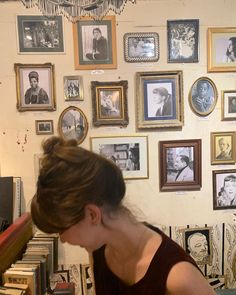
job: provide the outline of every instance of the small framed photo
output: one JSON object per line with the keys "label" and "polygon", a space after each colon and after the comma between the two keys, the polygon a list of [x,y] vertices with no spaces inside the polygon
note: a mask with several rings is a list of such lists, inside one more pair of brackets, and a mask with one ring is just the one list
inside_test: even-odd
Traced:
{"label": "small framed photo", "polygon": [[76,107],[72,106],[70,106],[63,111],[59,117],[58,128],[59,135],[63,138],[67,140],[70,139],[74,139],[78,141],[78,144],[82,143],[86,137],[88,130],[88,124],[87,119],[85,115],[82,110]]}
{"label": "small framed photo", "polygon": [[137,125],[138,129],[158,128],[175,127],[179,127],[183,126],[183,75],[182,71],[169,71],[165,72],[137,72],[136,77],[137,121]]}
{"label": "small framed photo", "polygon": [[54,271],[54,272],[50,277],[50,289],[53,290],[54,290],[58,282],[59,283],[65,283],[70,282],[69,270],[57,270],[59,271]]}
{"label": "small framed photo", "polygon": [[161,173],[160,174],[160,191],[172,191],[195,190],[200,190],[201,186],[201,139],[195,139],[191,140],[159,141],[159,164]]}
{"label": "small framed photo", "polygon": [[216,87],[214,83],[210,78],[206,77],[201,77],[195,81],[191,88],[189,95],[189,103],[191,108],[193,112],[200,116],[206,116],[210,114],[214,109],[216,105],[218,97],[218,93]]}
{"label": "small framed photo", "polygon": [[224,90],[226,91],[222,91],[222,121],[232,121],[236,120],[236,90]]}
{"label": "small framed photo", "polygon": [[235,143],[236,137],[236,132],[211,132],[211,163],[212,165],[217,164],[235,164],[236,158],[235,160],[236,154],[236,147]]}
{"label": "small framed photo", "polygon": [[194,63],[198,62],[199,58],[198,59],[199,51],[199,19],[188,19],[184,20],[167,20],[167,27],[168,49],[168,63]]}
{"label": "small framed photo", "polygon": [[216,170],[212,171],[213,181],[213,210],[232,209],[236,209],[236,169],[233,169],[229,170]]}
{"label": "small framed photo", "polygon": [[124,80],[116,82],[104,82],[92,81],[91,84],[92,93],[93,111],[93,122],[95,126],[108,125],[120,125],[124,126],[128,125],[129,120],[128,118],[127,95],[128,81]]}
{"label": "small framed photo", "polygon": [[14,65],[16,76],[17,100],[17,107],[18,111],[55,111],[56,109],[55,95],[54,74],[54,67],[51,63],[41,64],[22,64],[16,63]]}
{"label": "small framed photo", "polygon": [[59,54],[65,52],[64,47],[63,27],[62,16],[56,16],[52,18],[49,18],[45,16],[27,15],[18,15],[17,18],[18,45],[19,49],[19,53],[24,54],[52,54],[54,53]]}
{"label": "small framed photo", "polygon": [[156,33],[126,33],[124,36],[124,57],[126,62],[151,62],[158,61],[159,57],[159,35]]}
{"label": "small framed photo", "polygon": [[113,69],[117,68],[116,38],[116,27],[115,16],[106,16],[101,20],[97,21],[89,17],[84,17],[80,20],[73,24],[74,47],[75,61],[75,69],[86,70],[109,69]]}
{"label": "small framed photo", "polygon": [[81,269],[81,274],[82,284],[83,294],[86,295],[93,295],[94,293],[94,285],[92,271],[90,264],[82,264],[80,265]]}
{"label": "small framed photo", "polygon": [[36,134],[39,135],[47,135],[47,134],[49,135],[54,133],[53,126],[53,120],[37,120],[35,121],[36,129]]}
{"label": "small framed photo", "polygon": [[135,179],[148,178],[148,140],[147,136],[108,136],[106,137],[91,137],[91,150],[109,159],[115,163],[121,170],[125,179]]}
{"label": "small framed photo", "polygon": [[63,78],[64,86],[64,96],[66,101],[80,101],[84,100],[83,95],[83,83],[82,76],[66,76]]}

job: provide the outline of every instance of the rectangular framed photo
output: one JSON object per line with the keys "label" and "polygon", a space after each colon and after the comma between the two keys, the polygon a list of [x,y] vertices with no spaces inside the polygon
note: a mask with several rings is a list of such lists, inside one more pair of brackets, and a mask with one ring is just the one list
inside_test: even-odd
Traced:
{"label": "rectangular framed photo", "polygon": [[83,93],[83,81],[82,76],[64,76],[63,80],[64,88],[64,93],[65,101],[80,101],[84,100]]}
{"label": "rectangular framed photo", "polygon": [[23,64],[15,63],[14,67],[16,75],[17,101],[17,107],[18,111],[55,111],[56,109],[55,95],[54,72],[54,67],[51,63],[39,64]]}
{"label": "rectangular framed photo", "polygon": [[124,126],[128,125],[129,120],[128,117],[127,94],[128,82],[127,80],[122,80],[117,82],[104,82],[92,81],[91,84],[92,93],[93,111],[93,123],[95,126],[108,125],[119,125]]}
{"label": "rectangular framed photo", "polygon": [[222,105],[221,111],[222,109],[222,121],[232,121],[236,120],[236,90],[224,90],[226,91],[222,91],[222,101],[221,99],[222,104],[221,107]]}
{"label": "rectangular framed photo", "polygon": [[158,61],[159,57],[159,36],[157,33],[153,33],[149,32],[151,33],[126,33],[124,36],[124,57],[126,62],[151,62]]}
{"label": "rectangular framed photo", "polygon": [[115,163],[121,170],[125,179],[135,179],[148,178],[148,140],[147,136],[108,136],[104,137],[90,137],[91,150],[109,159]]}
{"label": "rectangular framed photo", "polygon": [[201,172],[201,139],[193,139],[189,140],[159,141],[159,165],[161,173],[160,173],[160,191],[173,191],[196,190],[200,190],[202,181]]}
{"label": "rectangular framed photo", "polygon": [[81,273],[81,277],[82,285],[83,295],[93,295],[95,294],[94,287],[94,283],[93,278],[91,265],[89,264],[82,264],[80,265]]}
{"label": "rectangular framed photo", "polygon": [[232,72],[236,71],[236,27],[216,27],[212,28],[208,28],[207,35],[208,42],[207,49],[207,58],[208,72]]}
{"label": "rectangular framed photo", "polygon": [[69,270],[56,270],[58,271],[54,271],[54,272],[50,277],[50,286],[51,290],[54,290],[58,282],[59,283],[66,283],[70,282]]}
{"label": "rectangular framed photo", "polygon": [[73,24],[74,47],[75,69],[86,70],[109,69],[117,69],[116,37],[116,25],[115,16],[107,16],[100,20],[95,20],[89,17],[85,17]]}
{"label": "rectangular framed photo", "polygon": [[136,78],[137,120],[137,129],[159,128],[176,127],[181,127],[184,121],[183,114],[183,75],[182,71],[167,71],[165,72],[136,72]]}
{"label": "rectangular framed photo", "polygon": [[213,210],[231,209],[235,209],[236,207],[236,169],[230,169],[228,170],[216,170],[212,171],[213,183]]}
{"label": "rectangular framed photo", "polygon": [[20,54],[52,54],[56,54],[65,53],[64,44],[63,27],[62,16],[56,16],[52,18],[49,18],[45,16],[27,15],[18,15],[17,20],[18,46]]}
{"label": "rectangular framed photo", "polygon": [[167,20],[167,29],[168,51],[168,63],[197,63],[199,60],[199,19],[186,19],[184,20]]}
{"label": "rectangular framed photo", "polygon": [[49,135],[54,133],[53,122],[53,120],[36,120],[35,122],[36,130],[36,134],[39,135],[47,135],[47,134]]}

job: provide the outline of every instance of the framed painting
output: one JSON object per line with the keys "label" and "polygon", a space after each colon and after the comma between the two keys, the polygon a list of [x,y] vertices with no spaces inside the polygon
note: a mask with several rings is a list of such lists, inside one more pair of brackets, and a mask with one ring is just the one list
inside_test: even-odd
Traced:
{"label": "framed painting", "polygon": [[86,137],[88,130],[88,124],[87,119],[85,115],[82,110],[76,107],[72,106],[70,106],[63,111],[59,117],[58,128],[59,135],[63,138],[67,140],[70,139],[74,139],[78,141],[78,144],[82,143]]}
{"label": "framed painting", "polygon": [[236,169],[233,169],[229,170],[216,170],[212,171],[213,183],[213,210],[232,209],[236,209]]}
{"label": "framed painting", "polygon": [[210,114],[214,109],[216,105],[218,97],[218,94],[217,89],[214,83],[210,78],[204,77],[199,77],[194,83],[191,88],[189,95],[189,103],[191,108],[194,113],[200,116],[206,116]]}
{"label": "framed painting", "polygon": [[83,294],[86,295],[91,295],[95,294],[94,291],[94,285],[92,272],[91,265],[89,264],[82,264],[80,265],[81,271],[81,276],[82,284]]}
{"label": "framed painting", "polygon": [[224,90],[226,91],[222,91],[222,102],[221,106],[222,114],[221,119],[222,117],[222,121],[232,121],[236,120],[236,90]]}
{"label": "framed painting", "polygon": [[64,93],[65,101],[80,101],[84,100],[83,93],[83,81],[82,76],[64,76],[63,80],[64,88]]}
{"label": "framed painting", "polygon": [[182,71],[168,71],[164,72],[136,72],[136,78],[137,120],[137,125],[138,129],[177,127],[183,126],[184,119],[183,118],[183,75]]}
{"label": "framed painting", "polygon": [[201,139],[195,139],[191,140],[185,140],[163,141],[159,141],[159,165],[161,173],[160,174],[160,191],[173,191],[196,190],[200,190],[202,181],[201,178]]}
{"label": "framed painting", "polygon": [[211,132],[211,163],[212,165],[217,164],[235,164],[236,158],[236,148],[235,143],[236,133],[234,132]]}
{"label": "framed painting", "polygon": [[187,19],[185,20],[167,20],[167,29],[168,51],[168,63],[195,63],[199,61],[198,55],[199,55],[199,19]]}
{"label": "framed painting", "polygon": [[56,270],[58,271],[54,271],[54,272],[50,277],[50,289],[53,291],[55,288],[58,282],[59,283],[65,283],[70,282],[69,270]]}
{"label": "framed painting", "polygon": [[54,133],[53,128],[53,120],[36,120],[35,122],[36,130],[36,134],[39,135],[49,135]]}
{"label": "framed painting", "polygon": [[27,15],[18,15],[17,18],[18,45],[20,55],[21,54],[52,54],[54,53],[59,54],[65,52],[64,45],[63,27],[62,16],[57,16],[50,18],[45,16]]}
{"label": "framed painting", "polygon": [[93,111],[93,123],[95,126],[108,125],[120,125],[124,126],[128,125],[129,120],[128,118],[127,95],[128,81],[124,80],[116,82],[104,82],[92,81],[91,84],[92,93]]}
{"label": "framed painting", "polygon": [[158,61],[159,57],[159,35],[156,33],[126,33],[124,36],[124,57],[126,62],[151,62]]}
{"label": "framed painting", "polygon": [[16,75],[17,101],[17,107],[18,111],[56,111],[55,95],[54,72],[54,67],[51,63],[39,64],[23,64],[15,63],[14,67]]}
{"label": "framed painting", "polygon": [[236,72],[236,27],[215,27],[213,28],[208,28],[207,35],[208,44],[207,45],[207,62],[208,72]]}
{"label": "framed painting", "polygon": [[73,24],[74,47],[75,61],[75,69],[85,70],[100,69],[117,69],[116,37],[116,27],[115,16],[107,16],[100,20],[95,20],[89,17],[84,17],[80,20]]}
{"label": "framed painting", "polygon": [[109,159],[115,163],[121,170],[125,179],[133,179],[148,178],[148,140],[147,136],[108,136],[106,137],[91,137],[91,150]]}

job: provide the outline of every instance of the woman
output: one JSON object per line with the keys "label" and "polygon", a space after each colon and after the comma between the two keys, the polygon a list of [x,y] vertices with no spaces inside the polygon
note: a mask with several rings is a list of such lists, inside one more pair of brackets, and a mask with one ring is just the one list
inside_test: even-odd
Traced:
{"label": "woman", "polygon": [[224,62],[228,63],[229,62],[236,62],[236,37],[231,37],[230,39],[229,37],[228,46],[226,52],[226,54],[224,58]]}
{"label": "woman", "polygon": [[39,74],[35,71],[31,71],[28,76],[29,78],[30,86],[31,86],[30,88],[26,90],[25,97],[25,104],[48,104],[49,102],[49,98],[47,92],[42,88],[38,85],[39,79]]}
{"label": "woman", "polygon": [[165,87],[158,87],[160,88],[155,88],[153,91],[153,99],[157,107],[156,113],[155,116],[168,116],[172,115],[172,98],[168,91]]}
{"label": "woman", "polygon": [[217,201],[219,206],[235,206],[236,204],[236,176],[234,175],[229,175],[224,178],[224,184],[219,193],[218,194],[218,199]]}
{"label": "woman", "polygon": [[40,230],[47,232],[59,232],[61,241],[85,248],[93,257],[93,267],[96,295],[150,294],[161,295],[167,294],[178,295],[211,295],[215,294],[203,276],[190,256],[179,246],[158,229],[137,221],[131,213],[122,203],[125,193],[125,184],[120,169],[111,161],[99,155],[79,147],[75,140],[66,141],[57,137],[52,137],[43,143],[44,154],[38,180],[36,193],[31,204],[31,210],[33,221]]}

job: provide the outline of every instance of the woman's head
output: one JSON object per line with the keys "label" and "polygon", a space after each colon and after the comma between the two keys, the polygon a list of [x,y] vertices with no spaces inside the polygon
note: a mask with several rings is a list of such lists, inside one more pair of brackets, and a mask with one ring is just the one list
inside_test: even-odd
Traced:
{"label": "woman's head", "polygon": [[38,84],[39,78],[39,74],[35,71],[31,71],[28,75],[30,84],[32,88],[36,88]]}
{"label": "woman's head", "polygon": [[153,91],[154,97],[155,102],[159,104],[160,103],[164,101],[168,98],[169,94],[167,89],[164,87],[157,87],[159,88],[155,88]]}
{"label": "woman's head", "polygon": [[229,39],[227,51],[227,54],[229,54],[233,53],[236,58],[236,37],[233,37],[229,38]]}
{"label": "woman's head", "polygon": [[224,178],[224,191],[230,199],[231,200],[233,200],[236,196],[236,176],[234,175],[229,175]]}

